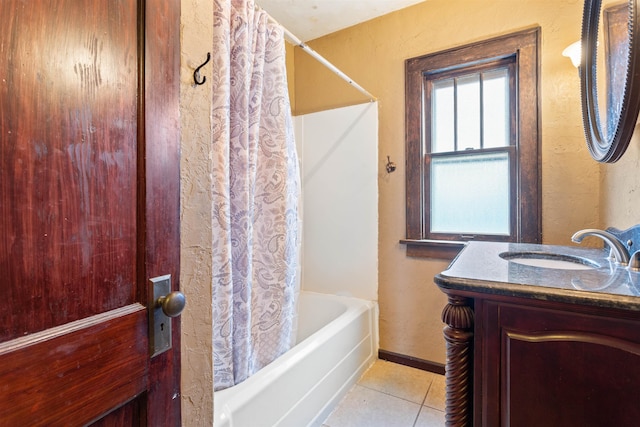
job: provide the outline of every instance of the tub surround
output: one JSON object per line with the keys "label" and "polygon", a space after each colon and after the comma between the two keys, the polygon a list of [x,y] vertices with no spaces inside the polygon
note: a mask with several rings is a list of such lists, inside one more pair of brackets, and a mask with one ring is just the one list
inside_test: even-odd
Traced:
{"label": "tub surround", "polygon": [[[483,242],[474,242],[467,245],[447,269],[434,277],[436,284],[447,296],[449,301],[442,314],[447,351],[447,425],[460,426],[472,425],[484,426],[507,425],[529,426],[540,425],[633,425],[640,416],[640,410],[632,401],[640,390],[640,274],[612,263],[603,250],[558,246]],[[544,259],[581,260],[595,268],[572,270],[523,265],[508,257]]]}
{"label": "tub surround", "polygon": [[363,104],[294,117],[298,153],[301,164],[302,186],[302,290],[321,293],[343,295],[374,301],[378,301],[378,151],[378,103],[371,102]]}

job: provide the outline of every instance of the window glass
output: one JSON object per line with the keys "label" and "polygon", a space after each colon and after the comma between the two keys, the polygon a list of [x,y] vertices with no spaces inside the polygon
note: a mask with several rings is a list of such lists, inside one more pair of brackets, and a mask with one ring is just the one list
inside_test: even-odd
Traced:
{"label": "window glass", "polygon": [[454,83],[453,79],[436,80],[433,84],[432,107],[432,152],[449,152],[455,150],[454,115]]}
{"label": "window glass", "polygon": [[457,83],[456,87],[457,105],[457,133],[458,137],[457,146],[458,151],[473,149],[479,149],[481,146],[480,133],[480,119],[481,115],[480,108],[480,74],[471,74],[473,75],[463,76],[456,79]]}
{"label": "window glass", "polygon": [[483,148],[502,147],[509,145],[509,78],[507,69],[503,68],[483,73]]}
{"label": "window glass", "polygon": [[487,234],[494,235],[510,235],[510,212],[509,157],[507,152],[481,154],[440,156],[432,158],[431,169],[431,233]]}

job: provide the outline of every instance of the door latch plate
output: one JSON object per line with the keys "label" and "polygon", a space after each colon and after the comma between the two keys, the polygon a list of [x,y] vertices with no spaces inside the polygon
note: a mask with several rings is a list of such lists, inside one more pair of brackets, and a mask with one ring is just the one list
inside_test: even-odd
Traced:
{"label": "door latch plate", "polygon": [[158,299],[170,293],[171,291],[171,275],[164,275],[149,279],[153,288],[153,298],[149,305],[149,311],[150,349],[151,357],[154,357],[172,348],[172,323],[171,318],[164,313],[161,306],[157,303]]}

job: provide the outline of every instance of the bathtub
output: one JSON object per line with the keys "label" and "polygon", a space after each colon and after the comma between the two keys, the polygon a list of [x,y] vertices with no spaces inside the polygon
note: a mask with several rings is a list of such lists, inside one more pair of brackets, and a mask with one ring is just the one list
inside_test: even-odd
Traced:
{"label": "bathtub", "polygon": [[300,295],[297,343],[292,349],[243,382],[233,387],[214,393],[214,427],[285,427],[320,426],[337,404],[362,374],[376,360],[378,348],[377,319],[377,306],[375,302],[351,298],[302,291]]}

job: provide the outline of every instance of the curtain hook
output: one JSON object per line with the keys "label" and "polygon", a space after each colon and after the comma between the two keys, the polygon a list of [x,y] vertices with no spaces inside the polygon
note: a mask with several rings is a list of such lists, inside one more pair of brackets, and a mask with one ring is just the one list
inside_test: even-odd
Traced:
{"label": "curtain hook", "polygon": [[196,68],[193,75],[194,77],[194,81],[196,85],[200,85],[204,84],[206,80],[206,78],[204,75],[200,81],[200,69],[203,67],[210,61],[211,57],[211,53],[208,52],[206,61]]}

